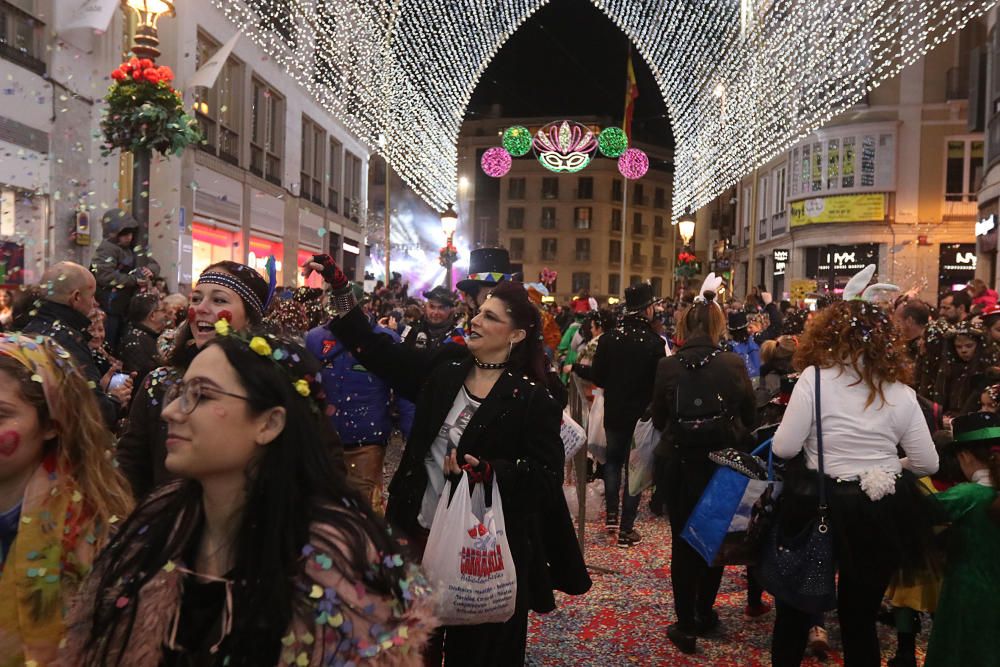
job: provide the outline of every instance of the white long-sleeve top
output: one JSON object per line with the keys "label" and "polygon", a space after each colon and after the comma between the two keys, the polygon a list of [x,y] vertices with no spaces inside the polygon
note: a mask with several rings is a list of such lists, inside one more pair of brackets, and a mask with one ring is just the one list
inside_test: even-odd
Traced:
{"label": "white long-sleeve top", "polygon": [[[829,368],[821,370],[821,400],[825,474],[831,478],[857,479],[861,473],[876,467],[899,473],[904,465],[896,453],[898,444],[908,456],[906,467],[919,476],[932,474],[938,470],[938,456],[925,420],[913,389],[901,383],[888,383],[883,386],[885,403],[878,396],[867,408],[868,387],[852,369]],[[815,369],[811,366],[803,371],[793,390],[788,407],[773,439],[772,450],[775,456],[788,460],[804,448],[807,468],[817,469],[815,409]]]}

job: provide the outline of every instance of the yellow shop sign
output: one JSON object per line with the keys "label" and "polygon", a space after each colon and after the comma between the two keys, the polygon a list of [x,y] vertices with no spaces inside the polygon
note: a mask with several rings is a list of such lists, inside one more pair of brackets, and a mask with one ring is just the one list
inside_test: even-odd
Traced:
{"label": "yellow shop sign", "polygon": [[877,221],[883,220],[885,216],[886,195],[882,193],[830,196],[799,201],[791,204],[791,227],[797,227],[811,224]]}

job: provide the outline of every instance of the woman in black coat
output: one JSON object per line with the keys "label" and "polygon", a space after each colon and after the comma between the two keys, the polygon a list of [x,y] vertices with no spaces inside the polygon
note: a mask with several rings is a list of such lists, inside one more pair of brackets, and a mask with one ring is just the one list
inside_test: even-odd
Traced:
{"label": "woman in black coat", "polygon": [[328,257],[318,256],[312,268],[321,270],[334,288],[334,304],[343,316],[332,319],[328,327],[370,371],[387,380],[401,396],[417,403],[414,423],[399,467],[389,487],[387,520],[422,553],[445,479],[460,472],[463,465],[498,481],[504,510],[506,529],[518,582],[515,614],[508,622],[444,628],[445,665],[517,666],[524,663],[528,610],[544,613],[555,609],[553,590],[582,595],[591,586],[562,492],[564,453],[560,437],[561,407],[546,388],[539,314],[520,283],[505,282],[497,285],[472,319],[468,331],[468,346],[446,345],[429,352],[394,343],[389,337],[374,333],[360,309],[352,307],[343,276]]}
{"label": "woman in black coat", "polygon": [[713,607],[720,583],[723,567],[710,568],[701,557],[680,535],[716,468],[707,456],[710,451],[732,447],[745,449],[755,420],[755,395],[742,357],[719,346],[726,327],[726,320],[712,292],[704,292],[704,300],[698,300],[681,315],[678,326],[678,338],[684,342],[676,354],[660,361],[657,369],[651,409],[654,427],[664,434],[657,452],[659,460],[657,486],[665,489],[672,539],[671,576],[677,622],[668,627],[668,637],[683,653],[695,653],[697,636],[711,632],[720,623]]}

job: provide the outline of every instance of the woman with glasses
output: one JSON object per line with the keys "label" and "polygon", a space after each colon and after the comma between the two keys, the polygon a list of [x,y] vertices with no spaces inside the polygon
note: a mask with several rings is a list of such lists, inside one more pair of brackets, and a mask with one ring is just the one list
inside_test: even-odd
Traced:
{"label": "woman with glasses", "polygon": [[12,334],[0,336],[0,666],[56,664],[59,645],[64,635],[64,614],[100,548],[106,544],[112,527],[132,509],[126,482],[115,469],[110,458],[112,440],[87,381],[73,365],[69,353],[47,338]]}
{"label": "woman with glasses", "polygon": [[216,325],[224,320],[237,331],[262,322],[269,293],[268,283],[254,268],[234,262],[224,261],[208,267],[201,275],[190,296],[186,321],[177,329],[173,347],[166,358],[166,365],[156,368],[146,376],[133,399],[126,429],[117,446],[116,458],[137,499],[141,499],[157,486],[173,477],[163,464],[166,456],[166,427],[161,418],[165,392],[181,378],[197,352],[216,336]]}
{"label": "woman with glasses", "polygon": [[366,502],[351,488],[333,458],[316,360],[294,342],[259,332],[244,337],[220,325],[220,336],[209,341],[167,393],[162,414],[167,426],[165,467],[180,479],[155,490],[138,508],[100,559],[84,587],[71,621],[65,658],[73,665],[276,665],[420,664],[420,648],[430,629],[425,586]]}

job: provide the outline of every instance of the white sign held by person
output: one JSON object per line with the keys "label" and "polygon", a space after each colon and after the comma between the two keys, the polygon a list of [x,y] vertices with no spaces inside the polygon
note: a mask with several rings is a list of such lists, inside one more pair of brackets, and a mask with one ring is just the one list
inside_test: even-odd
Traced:
{"label": "white sign held by person", "polygon": [[242,33],[237,32],[201,67],[193,75],[185,87],[188,90],[198,87],[202,87],[211,88],[214,84],[220,73],[225,63],[232,52]]}

